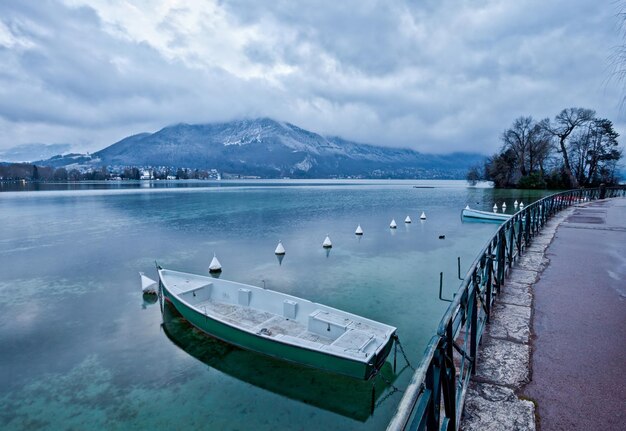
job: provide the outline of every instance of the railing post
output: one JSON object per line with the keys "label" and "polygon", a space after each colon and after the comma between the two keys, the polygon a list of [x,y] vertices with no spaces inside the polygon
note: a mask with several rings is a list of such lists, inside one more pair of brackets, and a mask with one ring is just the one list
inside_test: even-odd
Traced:
{"label": "railing post", "polygon": [[486,287],[486,292],[487,302],[489,305],[489,310],[491,310],[491,306],[493,302],[492,279],[493,259],[491,253],[491,247],[489,247],[488,252],[489,254],[486,261],[487,274]]}
{"label": "railing post", "polygon": [[521,216],[519,216],[517,230],[518,228],[517,235],[517,242],[518,256],[521,255],[522,243],[522,237],[523,231],[522,224],[522,220]]}
{"label": "railing post", "polygon": [[474,286],[470,286],[470,292],[472,292],[470,296],[470,310],[471,314],[470,325],[470,355],[473,361],[471,365],[471,373],[473,376],[476,372],[476,360],[477,356],[478,334],[478,323],[477,292]]}
{"label": "railing post", "polygon": [[511,220],[509,245],[508,256],[508,268],[511,268],[513,264],[513,258],[515,243],[515,228],[516,222],[513,220]]}
{"label": "railing post", "polygon": [[427,372],[425,381],[426,389],[431,390],[431,397],[426,409],[426,429],[429,431],[433,430],[438,430],[439,426],[440,418],[441,388],[441,370],[442,368],[441,339]]}
{"label": "railing post", "polygon": [[525,209],[524,230],[524,242],[525,248],[528,247],[530,241],[531,219],[531,210],[527,209]]}
{"label": "railing post", "polygon": [[497,276],[498,284],[500,287],[504,285],[505,267],[506,242],[506,235],[504,229],[498,233],[499,240],[497,249],[498,267]]}
{"label": "railing post", "polygon": [[599,199],[604,199],[606,196],[606,187],[604,183],[601,183],[599,189]]}
{"label": "railing post", "polygon": [[444,404],[447,418],[449,419],[447,431],[455,431],[456,427],[457,406],[456,401],[456,371],[453,358],[453,348],[454,336],[453,332],[452,321],[447,324],[445,339],[446,338],[444,365],[444,373],[445,381],[443,382],[444,396]]}

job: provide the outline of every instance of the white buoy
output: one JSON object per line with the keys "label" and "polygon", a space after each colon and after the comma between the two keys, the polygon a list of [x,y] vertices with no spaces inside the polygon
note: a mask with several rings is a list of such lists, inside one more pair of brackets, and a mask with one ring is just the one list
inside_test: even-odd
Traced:
{"label": "white buoy", "polygon": [[520,202],[519,207],[521,210],[524,206],[523,202]]}
{"label": "white buoy", "polygon": [[153,280],[146,276],[143,272],[139,272],[141,279],[142,289],[143,293],[148,294],[157,294],[157,287],[158,283],[154,280]]}
{"label": "white buoy", "polygon": [[470,210],[470,206],[468,205],[466,205],[465,209],[468,210]]}
{"label": "white buoy", "polygon": [[358,235],[363,235],[363,230],[360,225],[361,224],[359,224],[356,229],[355,234]]}
{"label": "white buoy", "polygon": [[396,229],[397,227],[397,223],[396,225],[395,219],[392,219],[392,220],[389,227],[392,229]]}
{"label": "white buoy", "polygon": [[209,266],[209,272],[212,273],[218,273],[222,271],[222,267],[214,252],[214,255]]}
{"label": "white buoy", "polygon": [[283,246],[281,241],[279,239],[279,242],[275,250],[275,254],[278,255],[285,255],[285,250],[284,246]]}
{"label": "white buoy", "polygon": [[497,212],[496,213],[498,212],[498,208],[497,204],[494,204],[493,208],[493,212]]}
{"label": "white buoy", "polygon": [[506,210],[506,206],[507,207],[505,202],[503,202],[501,207],[503,211]]}
{"label": "white buoy", "polygon": [[422,212],[421,216],[420,217],[421,220],[425,220],[426,218],[425,212]]}
{"label": "white buoy", "polygon": [[518,202],[516,199],[514,202],[514,207],[518,208],[516,207],[518,207]]}
{"label": "white buoy", "polygon": [[412,221],[410,217],[411,216],[406,215],[408,216],[406,217],[404,222],[407,223],[411,223]]}
{"label": "white buoy", "polygon": [[323,242],[322,246],[325,248],[330,248],[332,247],[332,243],[328,235],[327,235],[324,241]]}

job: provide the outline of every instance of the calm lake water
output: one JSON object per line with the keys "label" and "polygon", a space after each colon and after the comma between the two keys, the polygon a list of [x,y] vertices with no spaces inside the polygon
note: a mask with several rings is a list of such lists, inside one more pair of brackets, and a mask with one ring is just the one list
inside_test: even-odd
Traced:
{"label": "calm lake water", "polygon": [[[28,186],[21,192],[13,185],[0,188],[0,324],[0,429],[122,429],[310,430],[384,429],[402,395],[378,379],[376,411],[370,415],[371,384],[289,364],[235,348],[198,333],[168,307],[162,317],[158,304],[143,299],[138,271],[156,279],[154,261],[168,268],[204,274],[215,251],[224,268],[221,278],[267,287],[315,301],[396,326],[405,350],[416,365],[448,304],[438,299],[439,272],[444,271],[444,290],[449,297],[458,289],[457,256],[461,257],[463,273],[498,225],[461,222],[460,211],[466,205],[485,210],[506,201],[510,214],[515,199],[529,203],[543,193],[468,187],[464,181],[227,181],[211,182],[106,183]],[[392,375],[390,358],[383,375],[402,390],[413,373],[398,356],[398,375]],[[279,239],[288,251],[281,263],[273,253]],[[329,254],[320,245],[328,233],[334,243]],[[366,233],[360,239],[353,234],[358,223]],[[399,225],[395,232],[388,227],[393,217]],[[422,210],[428,217],[424,223],[418,220]],[[403,221],[408,214],[414,221],[408,226]]]}

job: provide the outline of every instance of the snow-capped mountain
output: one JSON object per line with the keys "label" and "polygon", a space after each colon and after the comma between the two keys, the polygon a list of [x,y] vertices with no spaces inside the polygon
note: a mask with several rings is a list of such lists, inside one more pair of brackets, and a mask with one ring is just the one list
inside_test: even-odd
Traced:
{"label": "snow-capped mountain", "polygon": [[[324,178],[346,176],[413,178],[458,178],[464,176],[469,166],[480,162],[485,157],[478,154],[459,153],[447,155],[429,155],[406,149],[390,148],[352,142],[335,137],[325,137],[290,124],[266,118],[199,125],[179,124],[166,127],[154,133],[146,133],[130,136],[92,155],[86,162],[96,165],[133,166],[167,166],[204,169],[213,168],[226,173],[267,177],[284,177]],[[76,163],[76,154],[71,161],[61,156],[46,161],[55,166],[62,166],[65,162]]]}

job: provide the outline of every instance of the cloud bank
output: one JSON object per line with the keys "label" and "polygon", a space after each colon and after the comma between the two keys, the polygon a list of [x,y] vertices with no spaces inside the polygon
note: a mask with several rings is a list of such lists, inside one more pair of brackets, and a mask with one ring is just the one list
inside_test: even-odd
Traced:
{"label": "cloud bank", "polygon": [[614,1],[479,0],[470,2],[444,0],[383,2],[366,0],[333,2],[276,0],[272,2],[181,0],[43,0],[39,1],[4,0],[0,7],[0,150],[26,143],[70,143],[75,151],[96,151],[126,136],[180,122],[201,123],[267,115],[319,133],[374,144],[407,147],[430,153],[461,151],[493,152],[500,146],[499,135],[518,115],[553,116],[567,106],[585,106],[612,120],[621,132],[626,132],[624,117],[620,115],[621,85],[610,79],[609,57],[620,41]]}

